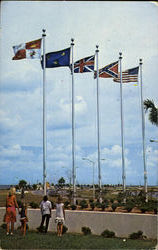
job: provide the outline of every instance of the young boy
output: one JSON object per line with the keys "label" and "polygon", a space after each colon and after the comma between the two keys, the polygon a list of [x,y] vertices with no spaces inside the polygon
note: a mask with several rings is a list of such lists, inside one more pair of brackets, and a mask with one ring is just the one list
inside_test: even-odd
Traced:
{"label": "young boy", "polygon": [[47,196],[45,196],[44,195],[43,200],[40,205],[41,212],[42,216],[42,220],[40,226],[40,230],[38,231],[43,232],[43,227],[45,221],[46,219],[46,225],[45,230],[44,232],[47,233],[49,222],[50,217],[51,219],[51,213],[52,205],[50,201],[49,201]]}

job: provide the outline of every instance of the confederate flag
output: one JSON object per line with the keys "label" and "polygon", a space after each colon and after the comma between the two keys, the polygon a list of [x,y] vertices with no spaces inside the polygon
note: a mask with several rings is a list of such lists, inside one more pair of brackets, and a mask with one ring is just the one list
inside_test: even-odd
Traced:
{"label": "confederate flag", "polygon": [[[117,78],[118,76],[118,61],[114,62],[106,66],[101,69],[99,69],[99,77],[106,78]],[[95,70],[94,74],[94,78],[98,77],[97,76],[97,72]]]}

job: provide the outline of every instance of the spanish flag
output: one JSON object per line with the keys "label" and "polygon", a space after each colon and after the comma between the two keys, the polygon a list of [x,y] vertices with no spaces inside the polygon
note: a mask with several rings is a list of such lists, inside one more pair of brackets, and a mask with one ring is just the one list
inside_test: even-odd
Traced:
{"label": "spanish flag", "polygon": [[29,59],[36,59],[41,57],[41,40],[43,39],[37,39],[39,40],[30,41],[32,42],[23,43],[19,45],[13,46],[14,54],[15,54],[13,58],[12,59],[12,60]]}

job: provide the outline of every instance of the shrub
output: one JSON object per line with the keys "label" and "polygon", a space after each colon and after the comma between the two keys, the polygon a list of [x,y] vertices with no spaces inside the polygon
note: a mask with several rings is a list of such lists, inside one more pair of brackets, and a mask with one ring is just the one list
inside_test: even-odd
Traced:
{"label": "shrub", "polygon": [[113,211],[115,211],[118,206],[118,203],[113,203],[112,206]]}
{"label": "shrub", "polygon": [[131,233],[129,236],[130,239],[142,239],[143,237],[143,232],[142,231],[138,231],[138,232]]}
{"label": "shrub", "polygon": [[134,202],[130,201],[128,201],[125,206],[125,210],[126,208],[129,213],[135,206]]}
{"label": "shrub", "polygon": [[111,198],[110,201],[112,203],[115,201],[113,200],[115,199]]}
{"label": "shrub", "polygon": [[118,194],[118,198],[123,198],[124,195],[123,192],[119,192]]}
{"label": "shrub", "polygon": [[140,191],[140,193],[138,195],[139,199],[141,202],[145,202],[146,196],[144,191]]}
{"label": "shrub", "polygon": [[102,236],[106,238],[111,238],[115,237],[115,232],[111,231],[110,231],[108,229],[104,230],[101,234],[101,236]]}
{"label": "shrub", "polygon": [[67,232],[68,228],[64,225],[63,224],[63,229],[62,234],[65,234]]}
{"label": "shrub", "polygon": [[103,201],[104,203],[108,204],[109,203],[108,199],[105,198]]}
{"label": "shrub", "polygon": [[147,204],[141,204],[143,205],[139,206],[139,208],[142,212],[143,213],[144,213],[149,210],[149,208]]}
{"label": "shrub", "polygon": [[89,203],[93,203],[94,201],[94,199],[89,199]]}
{"label": "shrub", "polygon": [[154,211],[155,214],[157,214],[157,201],[151,200],[147,203],[148,205],[148,207],[147,211]]}
{"label": "shrub", "polygon": [[108,205],[104,203],[101,204],[102,211],[106,210],[105,209]]}
{"label": "shrub", "polygon": [[35,209],[40,207],[39,206],[36,202],[35,202],[30,202],[30,206]]}
{"label": "shrub", "polygon": [[72,210],[76,210],[77,206],[75,205],[71,205],[71,208]]}
{"label": "shrub", "polygon": [[82,200],[80,203],[81,208],[83,209],[88,207],[87,201],[86,200]]}
{"label": "shrub", "polygon": [[122,203],[122,198],[119,198],[117,199],[118,203]]}
{"label": "shrub", "polygon": [[90,204],[91,209],[94,210],[95,206],[95,204],[96,203],[92,202]]}
{"label": "shrub", "polygon": [[91,234],[91,229],[88,227],[82,227],[82,231],[84,235],[88,235]]}
{"label": "shrub", "polygon": [[97,208],[101,208],[102,202],[101,204],[98,200],[95,204],[95,205]]}

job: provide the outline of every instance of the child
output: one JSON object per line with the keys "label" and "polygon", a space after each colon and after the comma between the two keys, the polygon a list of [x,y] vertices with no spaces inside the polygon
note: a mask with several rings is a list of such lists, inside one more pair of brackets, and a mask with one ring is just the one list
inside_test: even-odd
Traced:
{"label": "child", "polygon": [[57,224],[57,234],[58,236],[62,236],[63,226],[64,221],[65,217],[64,204],[62,203],[62,199],[59,195],[56,205],[56,217],[55,221]]}
{"label": "child", "polygon": [[43,200],[40,205],[41,212],[42,216],[42,219],[39,229],[40,232],[43,232],[43,224],[44,226],[45,219],[46,221],[46,225],[45,230],[44,232],[46,233],[47,233],[49,222],[49,221],[51,217],[51,213],[52,205],[50,201],[49,201],[47,196],[45,195],[43,198]]}
{"label": "child", "polygon": [[21,205],[21,209],[19,213],[20,215],[21,227],[21,231],[23,235],[24,237],[26,233],[26,223],[28,222],[27,213],[27,207],[25,203],[22,203]]}

